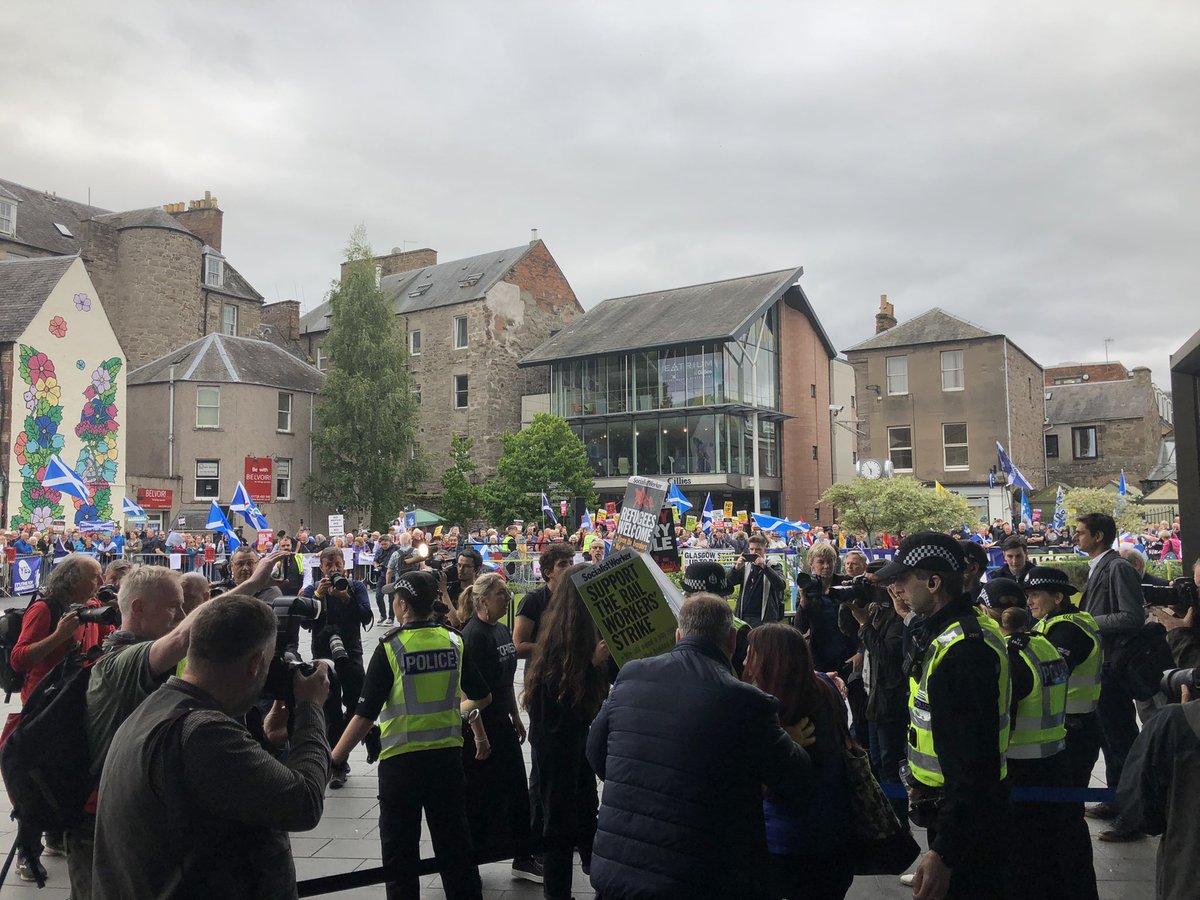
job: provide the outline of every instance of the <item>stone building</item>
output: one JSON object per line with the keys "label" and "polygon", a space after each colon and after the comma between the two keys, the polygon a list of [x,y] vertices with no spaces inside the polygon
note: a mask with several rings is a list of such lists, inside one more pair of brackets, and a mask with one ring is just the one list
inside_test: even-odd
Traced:
{"label": "stone building", "polygon": [[[120,517],[126,482],[126,437],[133,405],[127,395],[125,358],[96,288],[78,255],[0,260],[0,485],[0,526],[30,523],[41,530],[57,519],[72,523]],[[93,495],[89,504],[41,484],[47,463],[54,453],[83,477]]]}
{"label": "stone building", "polygon": [[243,481],[274,529],[296,530],[303,523],[323,532],[329,510],[309,501],[302,488],[314,465],[311,439],[315,401],[324,379],[318,370],[271,342],[216,333],[190,343],[129,373],[130,427],[139,439],[130,443],[127,480],[130,491],[156,523],[175,524],[182,517],[187,530],[203,530],[212,499],[227,505],[238,481]]}
{"label": "stone building", "polygon": [[117,213],[0,179],[0,259],[69,255],[81,255],[131,367],[140,366],[196,338],[213,333],[272,337],[274,330],[261,328],[289,315],[288,310],[273,310],[222,253],[223,212],[208,191],[203,199]]}
{"label": "stone building", "polygon": [[[1165,438],[1173,434],[1173,413],[1170,396],[1153,384],[1151,370],[1142,366],[1129,372],[1119,363],[1085,365],[1068,364],[1047,370],[1045,451],[1049,478],[1076,486],[1100,487],[1118,479],[1123,469],[1130,485],[1148,480],[1159,462]],[[1060,373],[1050,383],[1050,372]]]}
{"label": "stone building", "polygon": [[992,333],[936,308],[898,325],[892,304],[883,296],[874,336],[845,351],[854,369],[860,433],[858,458],[891,461],[895,471],[931,483],[936,481],[961,494],[981,517],[1005,514],[1001,497],[990,486],[989,477],[997,463],[996,441],[1000,442],[1035,489],[1047,483],[1042,437],[1045,412],[1043,368],[1005,335]]}
{"label": "stone building", "polygon": [[[791,269],[603,301],[521,361],[521,365],[538,373],[525,398],[529,411],[545,409],[566,418],[586,446],[601,501],[621,501],[630,474],[673,479],[699,512],[710,493],[715,510],[730,501],[735,509],[819,520],[822,512],[816,501],[832,481],[830,394],[830,361],[836,354],[799,283],[802,268]],[[548,373],[549,396],[535,386]]]}
{"label": "stone building", "polygon": [[[375,260],[381,289],[393,304],[407,337],[409,362],[420,404],[419,434],[429,465],[429,478],[421,489],[428,495],[440,492],[440,476],[446,467],[452,435],[472,437],[479,478],[486,479],[493,473],[501,452],[500,435],[522,428],[521,399],[527,381],[517,362],[583,313],[569,283],[544,243],[535,238],[529,244],[438,264],[435,250],[396,251]],[[321,370],[329,364],[323,345],[330,329],[330,306],[327,301],[302,317],[299,324],[300,343]]]}

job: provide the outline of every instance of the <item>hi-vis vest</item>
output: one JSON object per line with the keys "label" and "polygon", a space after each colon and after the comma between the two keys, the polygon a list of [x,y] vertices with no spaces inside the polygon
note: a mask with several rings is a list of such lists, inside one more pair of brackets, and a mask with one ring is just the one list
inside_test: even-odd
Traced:
{"label": "hi-vis vest", "polygon": [[911,773],[918,782],[933,787],[943,786],[944,780],[934,744],[932,724],[936,712],[929,703],[928,682],[949,649],[972,634],[972,640],[981,638],[996,655],[999,663],[997,720],[999,728],[1000,779],[1007,777],[1006,751],[1009,741],[1009,708],[1011,700],[1011,684],[1009,674],[1009,660],[1004,638],[997,625],[989,619],[983,620],[973,613],[968,613],[961,618],[950,621],[942,632],[930,641],[918,677],[910,676],[909,695],[910,727],[908,741],[908,757]]}
{"label": "hi-vis vest", "polygon": [[458,634],[431,623],[402,628],[386,639],[385,651],[392,669],[394,684],[379,718],[381,733],[381,760],[404,753],[443,748],[461,747],[463,742],[458,696],[462,662],[462,637]]}
{"label": "hi-vis vest", "polygon": [[1079,611],[1039,620],[1032,629],[1035,633],[1044,634],[1054,625],[1063,621],[1072,623],[1088,636],[1094,646],[1084,661],[1076,665],[1069,678],[1065,713],[1073,715],[1090,713],[1096,709],[1101,691],[1100,679],[1103,662],[1103,653],[1097,625],[1091,614]]}
{"label": "hi-vis vest", "polygon": [[1018,701],[1007,756],[1012,759],[1038,759],[1052,756],[1065,749],[1065,717],[1069,668],[1057,649],[1042,635],[1031,633],[1011,635],[1008,642],[1013,665],[1025,665],[1032,673],[1032,688],[1026,697]]}

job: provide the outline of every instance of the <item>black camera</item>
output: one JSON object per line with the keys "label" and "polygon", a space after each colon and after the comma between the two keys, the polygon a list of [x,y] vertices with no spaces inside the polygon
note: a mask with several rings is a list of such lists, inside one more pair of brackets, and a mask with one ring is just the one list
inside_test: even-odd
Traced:
{"label": "black camera", "polygon": [[330,585],[332,590],[342,592],[349,591],[350,583],[346,576],[341,574],[336,574],[330,577]]}
{"label": "black camera", "polygon": [[118,595],[118,588],[110,584],[103,584],[97,591],[96,599],[101,603],[106,604],[116,602]]}
{"label": "black camera", "polygon": [[1171,669],[1164,672],[1160,685],[1162,692],[1178,703],[1182,698],[1181,688],[1186,685],[1193,694],[1193,699],[1200,699],[1200,666],[1182,669]]}
{"label": "black camera", "polygon": [[755,553],[747,551],[741,554],[742,559],[749,563],[753,563],[760,557]]}
{"label": "black camera", "polygon": [[331,629],[328,632],[328,642],[332,661],[337,665],[348,659],[348,654],[341,636],[335,631]]}
{"label": "black camera", "polygon": [[1142,585],[1145,605],[1169,608],[1176,615],[1181,617],[1186,615],[1189,609],[1200,609],[1200,592],[1192,579],[1179,576],[1168,585]]}
{"label": "black camera", "polygon": [[120,611],[110,606],[96,607],[89,607],[81,605],[72,607],[72,611],[77,612],[78,620],[81,624],[91,624],[119,626],[121,622]]}
{"label": "black camera", "polygon": [[824,591],[823,581],[819,578],[815,578],[808,573],[802,571],[798,571],[795,576],[795,581],[798,589],[810,601],[814,601],[819,600]]}
{"label": "black camera", "polygon": [[829,590],[829,595],[835,600],[841,603],[848,603],[860,609],[864,609],[877,600],[874,585],[862,574],[845,583],[832,586]]}
{"label": "black camera", "polygon": [[320,618],[323,608],[320,599],[295,596],[284,596],[268,601],[276,616],[277,630],[275,653],[270,666],[263,692],[263,697],[281,700],[290,705],[294,703],[293,682],[293,672],[298,670],[308,677],[316,671],[314,664],[303,661],[298,652],[299,630],[302,624],[310,624]]}

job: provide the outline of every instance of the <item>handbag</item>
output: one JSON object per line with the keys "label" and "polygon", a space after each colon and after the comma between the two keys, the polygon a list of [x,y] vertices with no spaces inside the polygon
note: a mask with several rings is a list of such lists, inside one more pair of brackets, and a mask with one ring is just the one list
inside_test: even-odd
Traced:
{"label": "handbag", "polygon": [[852,818],[850,852],[855,875],[902,874],[920,855],[920,848],[907,827],[900,822],[871,769],[867,753],[853,741],[842,717],[837,717],[843,729],[843,751],[847,778],[850,790]]}

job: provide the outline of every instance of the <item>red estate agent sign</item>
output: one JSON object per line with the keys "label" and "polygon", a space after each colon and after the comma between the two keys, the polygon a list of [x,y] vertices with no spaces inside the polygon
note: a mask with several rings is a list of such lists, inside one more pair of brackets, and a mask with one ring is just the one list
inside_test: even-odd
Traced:
{"label": "red estate agent sign", "polygon": [[251,499],[256,502],[270,502],[272,498],[272,481],[273,461],[271,457],[258,458],[249,456],[245,458],[244,478],[243,482]]}
{"label": "red estate agent sign", "polygon": [[137,488],[137,503],[144,509],[148,508],[157,509],[171,509],[173,502],[173,489],[166,489]]}

